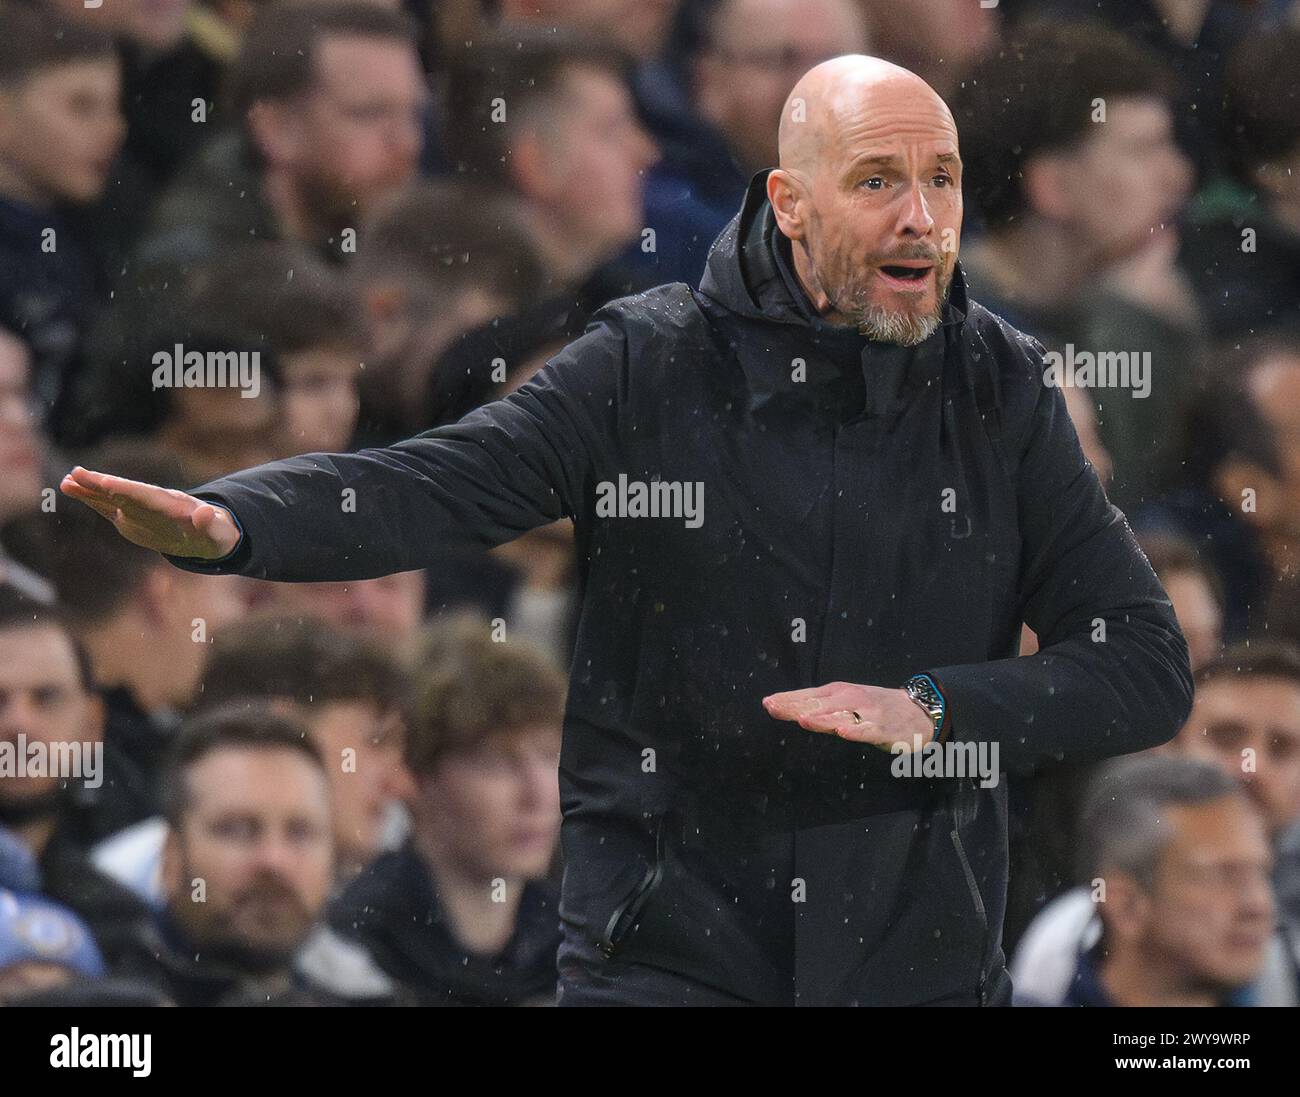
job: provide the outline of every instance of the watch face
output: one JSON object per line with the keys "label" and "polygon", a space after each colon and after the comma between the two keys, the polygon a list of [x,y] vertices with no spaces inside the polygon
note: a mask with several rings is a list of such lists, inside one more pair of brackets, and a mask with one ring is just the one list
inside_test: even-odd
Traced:
{"label": "watch face", "polygon": [[917,679],[910,683],[913,696],[928,709],[933,717],[937,717],[942,713],[943,703],[936,690],[924,679]]}

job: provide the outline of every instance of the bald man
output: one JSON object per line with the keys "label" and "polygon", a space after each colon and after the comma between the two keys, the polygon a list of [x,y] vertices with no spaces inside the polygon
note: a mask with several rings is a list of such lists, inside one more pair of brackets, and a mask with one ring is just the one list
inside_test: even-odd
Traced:
{"label": "bald man", "polygon": [[[63,488],[182,568],[286,581],[353,580],[421,566],[436,544],[496,544],[563,516],[573,517],[585,585],[559,772],[563,814],[561,1004],[1004,1004],[1011,996],[1000,941],[1007,875],[1005,770],[1140,750],[1172,738],[1190,709],[1189,655],[1166,595],[1083,455],[1060,392],[1044,383],[1043,349],[967,298],[957,258],[962,214],[959,140],[947,107],[920,78],[874,58],[850,55],[816,66],[797,83],[780,125],[780,168],[755,175],[741,210],[715,243],[699,289],[676,283],[612,303],[527,386],[461,420],[386,449],[288,459],[218,480],[188,495],[75,468]],[[1015,659],[1022,620],[1040,637],[1039,653]]]}

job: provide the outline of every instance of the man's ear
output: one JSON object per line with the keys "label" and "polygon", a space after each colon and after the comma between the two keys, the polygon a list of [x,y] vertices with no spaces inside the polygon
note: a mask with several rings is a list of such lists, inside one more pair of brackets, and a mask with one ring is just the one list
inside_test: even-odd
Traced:
{"label": "man's ear", "polygon": [[1224,504],[1253,526],[1270,527],[1282,509],[1282,492],[1278,479],[1256,463],[1240,457],[1233,457],[1222,464],[1213,476],[1213,487]]}
{"label": "man's ear", "polygon": [[546,205],[550,205],[555,197],[557,186],[551,166],[551,157],[541,137],[535,129],[528,129],[519,133],[513,143],[508,163],[508,171],[514,187],[526,198],[537,200]]}
{"label": "man's ear", "polygon": [[263,101],[254,104],[249,110],[246,117],[247,130],[254,145],[265,160],[272,166],[281,166],[292,162],[297,156],[300,140],[299,112],[288,104]]}
{"label": "man's ear", "polygon": [[177,578],[171,565],[161,561],[149,569],[142,581],[133,600],[148,621],[154,625],[163,625],[172,618],[172,604],[177,593]]}
{"label": "man's ear", "polygon": [[699,57],[692,66],[693,100],[697,113],[707,121],[716,126],[723,122],[723,97],[719,92],[723,75],[723,66],[716,57],[706,54]]}
{"label": "man's ear", "polygon": [[92,742],[102,742],[105,723],[105,704],[102,696],[96,692],[87,693],[84,701],[83,720],[82,724],[85,740]]}
{"label": "man's ear", "polygon": [[14,127],[20,124],[16,118],[17,110],[17,93],[12,90],[0,90],[0,148],[7,148],[11,140]]}
{"label": "man's ear", "polygon": [[1022,185],[1028,207],[1038,214],[1056,221],[1069,221],[1073,215],[1073,202],[1066,182],[1068,168],[1062,156],[1044,153],[1032,156],[1022,165]]}
{"label": "man's ear", "polygon": [[389,323],[402,314],[406,307],[408,298],[407,289],[399,282],[394,281],[375,284],[367,288],[364,295],[366,313],[372,322]]}
{"label": "man's ear", "polygon": [[168,826],[161,853],[160,870],[162,894],[170,904],[173,897],[182,896],[182,889],[188,890],[189,882],[182,880],[183,860],[180,847],[181,839],[173,827]]}
{"label": "man's ear", "polygon": [[1293,193],[1296,187],[1294,175],[1295,169],[1300,166],[1300,151],[1293,151],[1290,155],[1279,160],[1267,162],[1254,167],[1250,172],[1251,178],[1259,190],[1274,200],[1282,199]]}
{"label": "man's ear", "polygon": [[774,212],[778,226],[783,234],[791,240],[803,240],[806,234],[805,205],[802,184],[788,172],[778,168],[769,173],[766,183],[767,196]]}
{"label": "man's ear", "polygon": [[1151,899],[1137,882],[1124,872],[1110,871],[1102,874],[1106,887],[1104,901],[1098,904],[1106,935],[1113,941],[1134,941],[1145,935],[1150,916]]}

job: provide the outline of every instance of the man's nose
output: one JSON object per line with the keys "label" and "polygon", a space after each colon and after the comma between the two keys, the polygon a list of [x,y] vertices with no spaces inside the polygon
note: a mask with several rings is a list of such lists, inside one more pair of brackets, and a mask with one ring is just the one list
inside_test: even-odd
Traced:
{"label": "man's nose", "polygon": [[901,235],[923,238],[929,235],[933,229],[935,223],[930,214],[921,183],[916,182],[909,187],[904,195],[898,230]]}
{"label": "man's nose", "polygon": [[558,801],[558,769],[555,759],[538,759],[530,761],[524,771],[521,786],[521,800],[529,807],[544,805],[553,800]]}
{"label": "man's nose", "polygon": [[16,738],[19,733],[30,733],[37,727],[37,707],[30,696],[24,693],[11,693],[0,702],[0,740]]}
{"label": "man's nose", "polygon": [[397,758],[384,767],[382,793],[389,798],[405,802],[409,802],[414,799],[417,791],[416,784],[413,776],[403,761]]}
{"label": "man's nose", "polygon": [[1237,896],[1239,907],[1243,915],[1263,919],[1272,919],[1274,912],[1274,896],[1272,883],[1269,875],[1262,871],[1251,875],[1248,881],[1243,884]]}
{"label": "man's nose", "polygon": [[418,159],[423,146],[424,134],[424,121],[419,115],[399,120],[390,134],[390,142],[402,158],[413,162]]}
{"label": "man's nose", "polygon": [[259,868],[273,872],[286,879],[291,878],[293,866],[300,858],[297,849],[287,836],[267,829],[255,849],[255,860]]}

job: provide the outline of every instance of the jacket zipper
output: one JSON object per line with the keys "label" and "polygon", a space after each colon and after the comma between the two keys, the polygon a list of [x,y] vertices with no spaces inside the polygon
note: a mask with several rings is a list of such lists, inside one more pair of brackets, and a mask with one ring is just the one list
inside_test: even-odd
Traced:
{"label": "jacket zipper", "polygon": [[[959,835],[959,830],[955,826],[949,833],[960,863],[982,928],[987,941],[989,930],[986,909],[976,880]],[[987,1004],[987,975],[985,958],[982,954],[980,962],[980,972],[977,990],[979,1003],[982,1007]]]}

